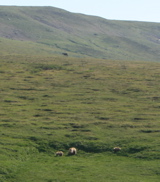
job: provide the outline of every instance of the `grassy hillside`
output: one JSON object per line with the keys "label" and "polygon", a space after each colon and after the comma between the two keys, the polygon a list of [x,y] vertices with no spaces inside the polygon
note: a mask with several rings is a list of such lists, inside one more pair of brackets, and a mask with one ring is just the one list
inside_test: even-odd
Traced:
{"label": "grassy hillside", "polygon": [[[10,54],[25,54],[30,50],[36,54],[60,54],[67,51],[69,55],[79,57],[86,57],[105,58],[115,60],[138,60],[159,61],[160,53],[159,54],[160,46],[160,23],[131,22],[127,21],[118,21],[108,20],[98,17],[84,15],[71,13],[63,10],[51,7],[10,7],[0,6],[0,37],[2,38],[0,44],[0,49],[3,49]],[[4,48],[3,45],[10,41],[14,44],[14,49],[10,49],[10,43]]]}
{"label": "grassy hillside", "polygon": [[[160,97],[159,92],[160,88],[159,63],[141,62],[115,61],[86,58],[66,58],[58,56],[13,56],[4,55],[0,57],[0,72],[1,76],[0,85],[0,100],[1,104],[0,113],[0,133],[1,137],[0,148],[0,181],[5,182],[43,182],[55,182],[82,181],[87,182],[91,181],[110,182],[114,181],[121,182],[159,182],[160,178],[160,147],[159,143],[160,123]],[[70,146],[78,147],[78,156],[67,157],[67,151]],[[66,155],[62,157],[55,157],[54,154],[57,150],[63,150]],[[123,149],[118,153],[113,153],[113,147],[119,146]]]}

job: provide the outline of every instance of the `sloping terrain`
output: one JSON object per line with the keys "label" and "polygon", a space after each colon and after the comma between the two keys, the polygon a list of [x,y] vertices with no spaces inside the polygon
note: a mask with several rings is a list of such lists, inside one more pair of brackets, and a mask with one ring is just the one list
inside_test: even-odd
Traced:
{"label": "sloping terrain", "polygon": [[[160,146],[159,142],[160,126],[160,64],[154,61],[159,61],[160,35],[160,25],[155,23],[115,21],[108,20],[97,17],[75,14],[59,9],[48,7],[4,7],[0,6],[0,47],[1,51],[0,60],[0,173],[0,182],[73,182],[87,182],[92,181],[107,182],[160,182]],[[70,146],[78,148],[78,154],[74,156],[66,155]],[[61,157],[56,157],[54,153],[61,149],[65,154]],[[122,150],[116,153],[112,150],[114,146],[121,147]],[[68,56],[57,55],[68,52]],[[126,60],[138,60],[136,61],[124,61]]]}
{"label": "sloping terrain", "polygon": [[[0,104],[0,181],[3,182],[72,182],[88,182],[92,181],[109,182],[160,182],[160,146],[159,142],[160,128],[160,96],[159,92],[160,88],[160,63],[147,62],[117,61],[86,58],[74,58],[59,56],[37,56],[14,55],[10,56],[0,56]],[[79,150],[76,156],[67,156],[68,148],[75,146]],[[64,157],[55,157],[55,152],[59,150],[64,151]],[[123,149],[117,153],[112,152],[114,146],[118,146]]]}
{"label": "sloping terrain", "polygon": [[116,21],[104,19],[99,17],[89,16],[81,14],[76,14],[68,12],[67,11],[51,7],[10,7],[0,6],[0,49],[3,50],[3,54],[29,54],[31,50],[35,54],[60,54],[63,52],[67,52],[70,56],[102,58],[116,60],[136,60],[159,61],[160,53],[159,54],[160,46],[160,24],[158,23],[135,22],[125,21]]}

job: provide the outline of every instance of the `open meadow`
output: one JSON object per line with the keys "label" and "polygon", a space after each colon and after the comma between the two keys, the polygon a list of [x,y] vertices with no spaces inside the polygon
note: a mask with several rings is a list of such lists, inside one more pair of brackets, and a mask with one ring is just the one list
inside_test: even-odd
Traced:
{"label": "open meadow", "polygon": [[[102,59],[82,58],[73,58],[65,56],[42,56],[6,55],[0,56],[0,138],[0,182],[93,182],[97,181],[102,182],[160,182],[160,63],[155,62],[127,61],[115,61]],[[78,154],[74,156],[67,156],[67,152],[70,147],[76,147],[78,150]],[[55,151],[62,150],[65,156],[59,157],[55,157]],[[112,152],[115,146],[121,147],[121,151],[116,153]]]}

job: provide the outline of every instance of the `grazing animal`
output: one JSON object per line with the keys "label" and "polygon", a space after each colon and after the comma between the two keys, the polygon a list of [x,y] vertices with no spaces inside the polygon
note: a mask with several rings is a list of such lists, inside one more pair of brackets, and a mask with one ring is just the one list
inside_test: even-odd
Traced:
{"label": "grazing animal", "polygon": [[122,150],[121,149],[120,147],[114,147],[113,150],[114,152],[118,152]]}
{"label": "grazing animal", "polygon": [[69,155],[76,155],[77,153],[77,149],[73,147],[69,149],[68,154]]}
{"label": "grazing animal", "polygon": [[68,53],[62,53],[62,55],[67,56],[68,56]]}
{"label": "grazing animal", "polygon": [[63,156],[64,153],[61,151],[57,151],[55,155],[58,156]]}

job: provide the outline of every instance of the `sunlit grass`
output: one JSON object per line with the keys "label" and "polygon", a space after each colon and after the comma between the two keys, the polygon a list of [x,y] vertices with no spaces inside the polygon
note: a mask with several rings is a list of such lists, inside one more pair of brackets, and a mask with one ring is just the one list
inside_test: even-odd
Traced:
{"label": "sunlit grass", "polygon": [[[159,87],[160,75],[159,77],[160,67],[159,63],[133,62],[127,62],[103,60],[58,57],[20,56],[5,56],[1,58],[0,64],[1,86],[0,90],[1,100],[0,117],[1,144],[0,155],[1,159],[0,172],[1,182],[15,181],[72,181],[72,176],[77,181],[93,181],[100,179],[100,181],[118,181],[123,182],[134,181],[156,182],[159,178],[159,165],[156,161],[160,158],[159,137],[160,117],[159,112],[160,104]],[[66,156],[68,148],[72,146],[78,147],[78,156],[68,157]],[[54,154],[56,150],[64,150],[65,156],[61,158],[55,158]],[[115,155],[113,152],[113,147],[120,146],[123,150]],[[116,169],[117,175],[114,174]]]}

